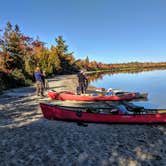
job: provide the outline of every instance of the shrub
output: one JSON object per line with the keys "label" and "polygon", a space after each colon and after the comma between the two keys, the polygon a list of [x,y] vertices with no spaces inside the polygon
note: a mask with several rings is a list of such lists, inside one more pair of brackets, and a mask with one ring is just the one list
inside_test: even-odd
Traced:
{"label": "shrub", "polygon": [[2,71],[0,71],[0,92],[2,92],[2,90],[10,89],[11,88],[15,88],[23,86],[27,86],[32,84],[32,80],[28,79],[27,80],[25,76],[22,72],[22,70],[15,69],[14,71],[10,73]]}

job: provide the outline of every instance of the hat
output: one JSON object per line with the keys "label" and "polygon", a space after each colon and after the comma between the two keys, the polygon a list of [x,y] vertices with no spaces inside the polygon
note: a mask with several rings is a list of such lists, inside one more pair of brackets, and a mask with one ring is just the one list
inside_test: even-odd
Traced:
{"label": "hat", "polygon": [[110,88],[106,91],[109,92],[110,92],[114,89]]}

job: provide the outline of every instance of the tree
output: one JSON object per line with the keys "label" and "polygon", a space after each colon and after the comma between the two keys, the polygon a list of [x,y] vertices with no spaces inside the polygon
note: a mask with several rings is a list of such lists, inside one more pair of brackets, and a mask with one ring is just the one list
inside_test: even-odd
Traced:
{"label": "tree", "polygon": [[33,45],[33,52],[35,64],[35,68],[36,66],[40,66],[42,69],[46,69],[48,64],[48,51],[46,47],[43,45],[46,43],[39,41],[41,40],[37,39],[32,43]]}
{"label": "tree", "polygon": [[89,62],[89,58],[88,55],[85,59],[85,64],[84,65],[86,66],[84,66],[88,71]]}
{"label": "tree", "polygon": [[64,41],[62,36],[57,36],[59,37],[55,39],[56,43],[57,43],[56,48],[56,53],[60,60],[61,71],[59,72],[64,73],[71,73],[72,71],[72,67],[70,63],[69,57],[71,57],[72,53],[68,53],[68,45],[65,44],[65,39]]}
{"label": "tree", "polygon": [[3,67],[7,69],[11,69],[14,70],[16,68],[21,69],[25,68],[23,66],[24,63],[21,56],[22,56],[23,52],[21,51],[23,51],[20,46],[20,33],[18,25],[15,26],[15,29],[13,29],[11,23],[9,22],[7,22],[7,24],[5,28],[5,31],[3,35],[3,42],[1,42],[0,47],[3,53],[1,53],[1,59],[3,59]]}
{"label": "tree", "polygon": [[46,72],[53,73],[59,73],[61,70],[61,65],[59,57],[57,52],[57,48],[53,46],[51,46],[51,48],[49,52],[48,63],[47,69],[48,71]]}

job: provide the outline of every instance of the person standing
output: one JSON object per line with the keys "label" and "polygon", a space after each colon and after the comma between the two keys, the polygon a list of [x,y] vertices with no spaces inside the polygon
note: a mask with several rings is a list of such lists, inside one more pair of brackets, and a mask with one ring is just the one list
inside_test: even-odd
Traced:
{"label": "person standing", "polygon": [[36,84],[36,95],[38,96],[42,95],[40,96],[44,96],[43,92],[44,93],[43,75],[41,72],[40,68],[38,67],[37,67],[34,73],[35,80]]}
{"label": "person standing", "polygon": [[88,83],[87,74],[86,76],[85,72],[82,73],[84,77],[84,93],[86,93],[88,87]]}
{"label": "person standing", "polygon": [[47,90],[49,88],[48,84],[47,75],[46,77],[46,73],[45,69],[42,73],[42,77],[44,89]]}
{"label": "person standing", "polygon": [[[77,90],[79,89],[83,95],[84,93],[85,95],[88,85],[88,80],[83,71],[80,71],[77,75],[78,79],[78,83],[79,87],[78,85]],[[77,93],[79,94],[78,91]]]}

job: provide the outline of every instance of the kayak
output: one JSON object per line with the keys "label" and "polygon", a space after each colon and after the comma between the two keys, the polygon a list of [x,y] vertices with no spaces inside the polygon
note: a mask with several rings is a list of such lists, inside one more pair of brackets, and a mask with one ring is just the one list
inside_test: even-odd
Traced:
{"label": "kayak", "polygon": [[66,91],[67,92],[60,92],[52,91],[48,91],[48,97],[52,99],[63,100],[68,100],[85,101],[114,101],[129,100],[141,98],[147,96],[145,93],[145,95],[140,93],[139,94],[137,93],[126,93],[115,95],[103,95],[101,94],[93,96],[89,94],[81,95],[76,95],[75,93]]}
{"label": "kayak", "polygon": [[40,106],[44,117],[51,120],[58,120],[71,121],[75,121],[99,123],[166,123],[166,109],[162,110],[142,110],[139,112],[132,112],[132,114],[122,114],[120,110],[116,108],[112,107],[108,108],[93,108],[79,107],[63,106],[45,103],[40,103]]}
{"label": "kayak", "polygon": [[[109,94],[116,95],[120,95],[128,93],[131,93],[129,92],[125,91],[121,89],[114,89],[110,88],[107,90],[104,89],[106,88],[96,88],[96,90],[95,91],[99,93]],[[134,93],[135,93],[135,98],[147,98],[148,94],[149,93],[143,92],[145,93],[135,92],[131,92]]]}

